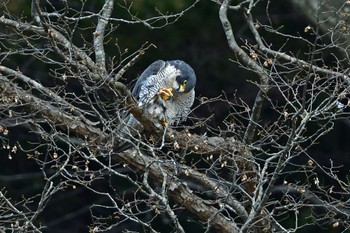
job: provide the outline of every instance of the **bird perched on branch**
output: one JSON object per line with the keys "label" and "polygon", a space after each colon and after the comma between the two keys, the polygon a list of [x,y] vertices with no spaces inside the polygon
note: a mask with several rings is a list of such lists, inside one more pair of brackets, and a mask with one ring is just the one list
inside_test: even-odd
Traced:
{"label": "bird perched on branch", "polygon": [[[191,67],[183,61],[179,60],[175,60],[167,61],[157,60],[150,65],[140,76],[133,89],[132,94],[145,115],[154,122],[158,128],[176,124],[187,119],[190,109],[193,104],[195,96],[196,75]],[[130,128],[134,128],[140,132],[141,125],[131,114],[126,124]]]}

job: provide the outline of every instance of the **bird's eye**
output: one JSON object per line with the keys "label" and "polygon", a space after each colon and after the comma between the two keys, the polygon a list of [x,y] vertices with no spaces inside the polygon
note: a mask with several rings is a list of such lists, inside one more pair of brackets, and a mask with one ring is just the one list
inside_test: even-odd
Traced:
{"label": "bird's eye", "polygon": [[184,80],[183,84],[186,85],[187,84],[187,80]]}

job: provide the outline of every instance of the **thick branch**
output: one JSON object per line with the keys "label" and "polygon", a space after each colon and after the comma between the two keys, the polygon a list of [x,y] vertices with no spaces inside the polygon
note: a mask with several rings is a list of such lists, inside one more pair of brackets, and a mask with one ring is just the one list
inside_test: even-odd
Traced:
{"label": "thick branch", "polygon": [[94,33],[94,45],[96,61],[96,65],[99,73],[103,75],[107,73],[105,65],[105,57],[104,44],[103,46],[105,31],[106,27],[108,23],[108,19],[109,19],[112,13],[113,8],[114,0],[106,0],[102,10],[102,14],[100,18],[98,19],[98,23],[96,29]]}
{"label": "thick branch", "polygon": [[[208,154],[219,155],[223,153],[242,154],[247,153],[245,152],[243,153],[247,148],[233,137],[229,137],[225,138],[217,136],[210,137],[203,135],[192,134],[188,132],[180,132],[172,129],[168,129],[166,140],[168,142],[175,143],[183,148],[188,148],[186,149],[195,153],[203,155],[204,154]],[[252,155],[247,155],[247,158],[251,156]]]}
{"label": "thick branch", "polygon": [[47,96],[45,97],[51,98],[54,100],[57,105],[61,106],[65,109],[69,110],[71,112],[75,115],[79,117],[86,123],[93,125],[98,124],[92,122],[85,118],[85,116],[79,111],[77,107],[74,106],[58,95],[54,92],[53,92],[49,89],[41,85],[41,84],[25,75],[18,71],[16,71],[7,67],[3,66],[0,65],[0,72],[2,72],[5,74],[12,75],[17,78],[24,82],[33,88]]}
{"label": "thick branch", "polygon": [[[180,165],[176,167],[178,173],[186,176],[195,183],[201,185],[208,190],[213,191],[213,195],[216,195],[216,198],[221,199],[223,203],[225,203],[234,209],[238,213],[239,217],[245,221],[247,220],[248,214],[245,208],[242,203],[237,200],[227,188],[226,186],[216,180],[209,177],[204,174],[193,169],[185,165]],[[173,171],[174,167],[173,164],[165,163],[164,164],[168,171]]]}
{"label": "thick branch", "polygon": [[[219,232],[238,232],[238,228],[236,224],[232,221],[228,221],[220,212],[220,210],[212,206],[205,204],[205,201],[201,198],[197,196],[185,185],[178,180],[171,179],[168,184],[168,195],[176,202],[182,205],[188,210],[194,214],[200,219],[205,222],[210,221],[210,225],[211,225]],[[159,170],[161,170],[159,166],[152,158],[145,156],[137,155],[137,151],[131,153],[135,155],[131,156],[125,153],[119,154],[120,158],[124,160],[125,163],[139,170],[143,170],[147,169],[150,175],[157,183],[161,184],[163,180],[163,177]],[[150,164],[146,168],[145,165]]]}
{"label": "thick branch", "polygon": [[0,92],[8,96],[13,96],[19,101],[31,107],[32,112],[36,113],[54,123],[53,125],[66,131],[74,132],[79,135],[83,138],[87,138],[95,140],[100,137],[103,137],[103,133],[97,128],[86,124],[78,117],[70,115],[64,112],[60,109],[34,96],[23,90],[15,84],[10,82],[6,77],[0,77]]}

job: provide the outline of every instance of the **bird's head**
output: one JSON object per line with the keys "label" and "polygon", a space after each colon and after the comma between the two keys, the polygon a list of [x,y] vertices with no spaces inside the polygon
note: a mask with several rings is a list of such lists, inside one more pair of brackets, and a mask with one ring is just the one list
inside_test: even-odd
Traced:
{"label": "bird's head", "polygon": [[178,93],[187,93],[194,89],[194,88],[196,84],[196,76],[192,68],[186,63],[180,60],[172,60],[174,61],[169,61],[169,64],[175,67],[178,71],[173,84],[173,89]]}

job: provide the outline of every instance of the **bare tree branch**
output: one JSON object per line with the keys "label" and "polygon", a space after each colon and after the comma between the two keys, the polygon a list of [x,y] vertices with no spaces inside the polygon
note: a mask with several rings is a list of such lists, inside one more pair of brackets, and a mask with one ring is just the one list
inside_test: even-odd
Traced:
{"label": "bare tree branch", "polygon": [[96,65],[102,74],[106,74],[105,59],[106,56],[105,53],[103,45],[103,41],[107,24],[108,24],[108,20],[110,17],[112,13],[113,8],[114,0],[106,0],[104,5],[102,9],[102,14],[100,19],[99,17],[98,23],[96,27],[96,31],[94,33],[94,44],[96,61]]}
{"label": "bare tree branch", "polygon": [[248,144],[252,143],[256,128],[256,125],[259,120],[264,100],[263,96],[269,89],[268,75],[264,69],[260,66],[252,59],[240,48],[235,39],[233,30],[230,22],[227,17],[227,13],[231,0],[224,0],[220,8],[219,14],[222,25],[230,48],[237,56],[242,62],[246,64],[249,69],[258,74],[261,78],[261,89],[256,96],[249,123],[245,133],[244,142]]}

